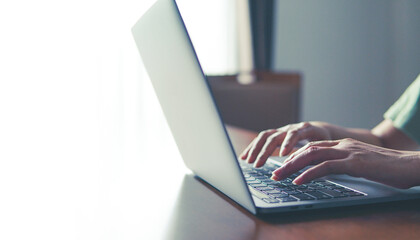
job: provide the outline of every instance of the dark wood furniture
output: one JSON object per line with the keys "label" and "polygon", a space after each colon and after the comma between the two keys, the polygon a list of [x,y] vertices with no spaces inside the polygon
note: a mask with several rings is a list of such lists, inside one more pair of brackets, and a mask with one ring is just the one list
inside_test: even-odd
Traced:
{"label": "dark wood furniture", "polygon": [[258,131],[270,128],[275,128],[299,121],[300,111],[300,101],[301,75],[298,73],[279,73],[263,71],[256,71],[255,74],[257,81],[251,84],[240,84],[237,80],[238,75],[218,76],[207,76],[215,99],[222,116],[225,123],[249,130]]}
{"label": "dark wood furniture", "polygon": [[[201,180],[191,175],[185,175],[174,206],[169,223],[166,228],[165,239],[180,240],[198,239],[202,240],[211,239],[245,240],[258,239],[266,240],[277,239],[325,239],[399,239],[420,239],[420,202],[398,202],[390,204],[373,205],[361,207],[342,208],[312,211],[300,213],[277,214],[265,217],[258,217],[252,215],[225,196]],[[256,135],[252,132],[230,127],[229,132],[237,151],[241,151]]]}

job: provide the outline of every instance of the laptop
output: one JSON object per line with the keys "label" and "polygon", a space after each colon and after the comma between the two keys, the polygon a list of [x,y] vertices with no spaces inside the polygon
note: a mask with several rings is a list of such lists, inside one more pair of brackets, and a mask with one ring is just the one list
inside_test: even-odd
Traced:
{"label": "laptop", "polygon": [[403,190],[390,187],[360,178],[356,178],[345,175],[334,175],[315,180],[303,186],[296,186],[290,183],[294,177],[278,182],[270,180],[271,172],[281,165],[281,159],[270,158],[263,168],[256,169],[240,160],[236,156],[231,143],[224,124],[214,100],[210,87],[203,72],[175,1],[171,0],[158,0],[155,4],[148,10],[132,28],[133,35],[142,59],[160,103],[167,121],[186,166],[197,176],[253,214],[262,214],[280,212],[287,212],[326,208],[360,205],[420,198],[420,187]]}

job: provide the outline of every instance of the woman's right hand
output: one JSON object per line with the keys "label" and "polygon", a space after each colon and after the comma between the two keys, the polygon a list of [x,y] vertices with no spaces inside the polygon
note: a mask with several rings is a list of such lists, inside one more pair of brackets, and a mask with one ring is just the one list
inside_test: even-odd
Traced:
{"label": "woman's right hand", "polygon": [[316,141],[325,140],[331,140],[331,136],[326,123],[318,122],[301,122],[303,123],[290,124],[281,128],[262,131],[249,145],[240,156],[241,160],[245,160],[249,163],[254,163],[254,167],[260,167],[264,165],[268,158],[274,151],[278,147],[280,147],[280,156],[284,156],[290,154],[298,142],[302,140]]}

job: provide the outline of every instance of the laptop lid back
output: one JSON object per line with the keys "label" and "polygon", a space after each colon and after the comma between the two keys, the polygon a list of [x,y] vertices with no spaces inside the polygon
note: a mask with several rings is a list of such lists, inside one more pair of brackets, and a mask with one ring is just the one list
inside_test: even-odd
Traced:
{"label": "laptop lid back", "polygon": [[141,18],[131,29],[141,56],[167,121],[186,166],[197,175],[251,212],[256,213],[255,207],[239,166],[224,126],[213,98],[207,81],[203,73],[176,4],[173,0],[158,0]]}

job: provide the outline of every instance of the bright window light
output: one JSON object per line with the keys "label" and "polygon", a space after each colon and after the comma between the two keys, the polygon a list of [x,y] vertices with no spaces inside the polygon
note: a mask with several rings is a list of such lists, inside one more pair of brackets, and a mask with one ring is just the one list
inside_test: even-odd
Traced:
{"label": "bright window light", "polygon": [[237,62],[235,40],[236,42],[235,11],[235,1],[231,0],[193,1],[195,0],[178,0],[180,10],[201,64],[205,73],[210,75],[235,73],[237,70]]}

